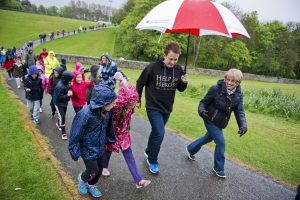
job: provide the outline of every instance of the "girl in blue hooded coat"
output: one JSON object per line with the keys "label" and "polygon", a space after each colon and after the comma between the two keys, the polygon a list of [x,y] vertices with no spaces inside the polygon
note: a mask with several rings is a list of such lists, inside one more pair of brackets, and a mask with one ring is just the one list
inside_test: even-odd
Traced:
{"label": "girl in blue hooded coat", "polygon": [[79,174],[78,179],[78,189],[80,194],[84,195],[88,193],[97,198],[103,195],[101,193],[95,186],[98,181],[102,173],[104,156],[104,146],[106,142],[111,143],[115,143],[115,137],[111,110],[113,107],[116,95],[112,89],[105,85],[100,84],[94,86],[91,99],[90,104],[83,107],[74,117],[71,129],[69,145],[69,151],[73,160],[77,161],[80,156],[83,159],[86,169],[83,173]]}

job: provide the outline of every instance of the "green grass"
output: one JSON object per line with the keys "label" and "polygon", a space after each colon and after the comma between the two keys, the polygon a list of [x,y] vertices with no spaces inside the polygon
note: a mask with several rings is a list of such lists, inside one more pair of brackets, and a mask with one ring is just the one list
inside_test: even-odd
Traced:
{"label": "green grass", "polygon": [[[16,200],[33,199],[66,199],[63,195],[65,187],[58,183],[58,179],[56,174],[47,158],[42,158],[39,155],[39,149],[35,144],[33,135],[24,129],[24,123],[21,118],[17,100],[10,97],[6,88],[0,83],[0,108],[1,112],[0,119],[0,138],[1,136],[0,145],[0,150],[1,154],[0,163],[0,180],[1,184],[0,191],[0,199],[12,199]],[[15,190],[15,188],[22,188],[19,190]]]}
{"label": "green grass", "polygon": [[[245,136],[241,137],[237,134],[238,128],[233,114],[228,127],[224,130],[226,141],[226,153],[231,157],[239,159],[244,163],[258,170],[290,185],[295,186],[300,183],[300,174],[298,173],[300,168],[300,124],[296,122],[285,120],[285,119],[257,113],[246,112],[248,127],[248,132]],[[203,96],[199,96],[198,99],[185,96],[177,92],[173,111],[167,125],[167,127],[184,134],[193,139],[200,137],[205,133],[205,128],[202,121],[198,115],[197,110],[199,102]],[[271,89],[276,88],[290,88],[289,92],[299,95],[299,91],[294,85],[290,85],[274,83],[266,83],[255,81],[251,81],[245,80],[242,84],[243,88],[254,87],[259,89],[267,87]],[[219,77],[214,77],[198,75],[190,75],[190,84],[199,88],[201,84],[210,86],[216,83]],[[134,85],[141,72],[140,70],[136,70],[122,69],[125,74],[132,79],[129,81]],[[147,118],[144,106],[145,102],[143,98],[142,105],[142,109],[136,109],[137,114]],[[213,147],[215,145],[211,143],[209,146]]]}
{"label": "green grass", "polygon": [[45,43],[39,46],[33,51],[37,54],[43,50],[41,49],[45,47],[49,50],[53,50],[56,53],[73,54],[77,55],[90,56],[95,56],[100,57],[102,53],[106,52],[110,52],[110,55],[114,56],[114,45],[115,41],[116,29],[114,28],[106,28],[108,29],[103,29],[91,32],[83,33],[61,39],[54,40],[50,42]]}
{"label": "green grass", "polygon": [[7,48],[11,48],[14,46],[18,47],[22,45],[26,42],[30,40],[35,40],[39,39],[38,35],[43,33],[47,33],[47,39],[49,39],[48,34],[53,31],[56,33],[58,30],[60,31],[64,29],[65,31],[70,30],[78,29],[79,26],[83,26],[87,27],[96,25],[96,22],[91,22],[80,20],[71,19],[35,14],[18,12],[12,11],[2,10],[0,9],[1,28],[0,29],[0,44]]}

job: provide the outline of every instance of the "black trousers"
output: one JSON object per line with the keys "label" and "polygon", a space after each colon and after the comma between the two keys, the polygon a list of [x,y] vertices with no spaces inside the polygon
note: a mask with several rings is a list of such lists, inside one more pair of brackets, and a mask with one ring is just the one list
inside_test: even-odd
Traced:
{"label": "black trousers", "polygon": [[62,134],[66,134],[66,129],[65,118],[67,111],[67,107],[57,106],[55,106],[56,110],[58,114],[58,124],[62,131]]}
{"label": "black trousers", "polygon": [[98,181],[102,173],[103,167],[104,156],[102,156],[95,160],[83,160],[86,167],[86,170],[82,173],[81,178],[84,182],[88,182],[89,185],[95,185]]}

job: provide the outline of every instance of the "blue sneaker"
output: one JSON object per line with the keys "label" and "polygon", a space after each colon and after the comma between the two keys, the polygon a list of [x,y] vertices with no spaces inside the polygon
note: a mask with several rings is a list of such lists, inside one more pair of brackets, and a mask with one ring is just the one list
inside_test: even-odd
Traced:
{"label": "blue sneaker", "polygon": [[153,163],[149,163],[148,158],[147,161],[149,168],[150,172],[154,174],[158,174],[160,171],[158,167],[158,164]]}
{"label": "blue sneaker", "polygon": [[87,185],[89,185],[81,179],[81,174],[79,174],[78,177],[78,189],[80,194],[82,195],[86,195],[88,193],[87,189]]}
{"label": "blue sneaker", "polygon": [[193,161],[195,161],[196,160],[194,155],[191,155],[187,147],[186,146],[186,151],[189,159]]}
{"label": "blue sneaker", "polygon": [[89,185],[86,187],[88,187],[88,191],[91,195],[92,197],[97,198],[98,198],[102,196],[102,193],[97,189],[95,185],[91,185],[87,184]]}
{"label": "blue sneaker", "polygon": [[218,177],[223,178],[225,179],[226,177],[225,173],[223,172],[225,171],[216,171],[214,167],[213,170]]}

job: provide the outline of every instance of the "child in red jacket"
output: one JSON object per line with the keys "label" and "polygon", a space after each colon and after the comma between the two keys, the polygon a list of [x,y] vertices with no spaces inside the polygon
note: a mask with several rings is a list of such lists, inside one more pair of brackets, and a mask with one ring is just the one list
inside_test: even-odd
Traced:
{"label": "child in red jacket", "polygon": [[73,92],[73,94],[71,97],[72,104],[76,113],[80,111],[86,103],[86,88],[91,88],[92,86],[92,81],[84,81],[82,75],[82,73],[78,71],[74,71],[73,74],[74,74],[74,78],[70,86]]}
{"label": "child in red jacket", "polygon": [[3,68],[5,68],[9,76],[9,79],[7,80],[13,80],[13,75],[14,63],[16,62],[15,59],[12,58],[8,55],[6,60],[3,64]]}

